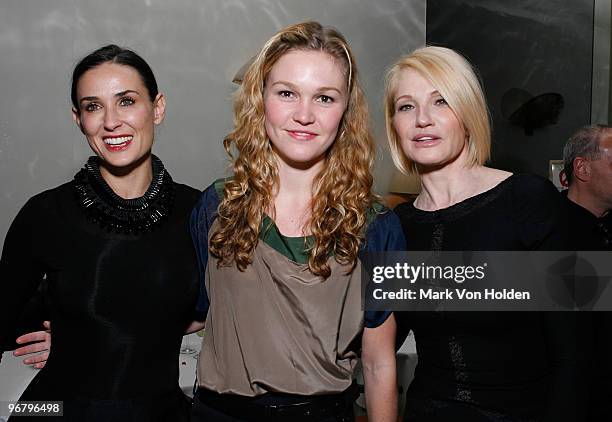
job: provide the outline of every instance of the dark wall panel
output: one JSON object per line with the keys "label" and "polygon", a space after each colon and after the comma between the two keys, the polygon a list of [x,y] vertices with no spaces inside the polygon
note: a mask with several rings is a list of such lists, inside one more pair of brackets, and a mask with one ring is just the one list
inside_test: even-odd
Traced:
{"label": "dark wall panel", "polygon": [[[590,120],[593,22],[593,0],[550,0],[546,1],[518,0],[511,2],[503,0],[429,0],[427,4],[426,33],[427,43],[450,47],[461,52],[478,68],[482,77],[493,120],[493,166],[515,172],[530,172],[548,176],[548,160],[562,158],[562,149],[566,140],[577,127],[588,124]],[[564,105],[556,123],[534,129],[533,134],[527,135],[524,129],[511,123],[508,118],[512,111],[528,99],[528,92],[533,98],[548,92],[562,95]],[[512,89],[517,94],[521,90],[521,95],[509,94]],[[501,108],[506,93],[505,106]]]}

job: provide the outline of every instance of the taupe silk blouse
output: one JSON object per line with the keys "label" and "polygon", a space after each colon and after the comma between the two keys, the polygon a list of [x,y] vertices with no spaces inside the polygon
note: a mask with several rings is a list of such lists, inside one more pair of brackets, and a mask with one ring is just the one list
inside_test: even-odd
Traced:
{"label": "taupe silk blouse", "polygon": [[[210,301],[202,347],[198,362],[197,377],[199,385],[217,392],[253,396],[269,392],[278,392],[307,395],[341,392],[350,386],[357,357],[364,316],[360,300],[360,267],[351,268],[340,264],[330,257],[331,276],[325,280],[310,273],[308,265],[294,262],[261,240],[252,255],[253,263],[242,273],[234,265],[217,268],[217,260],[209,254],[206,272],[206,288]],[[208,233],[215,233],[216,221]]]}

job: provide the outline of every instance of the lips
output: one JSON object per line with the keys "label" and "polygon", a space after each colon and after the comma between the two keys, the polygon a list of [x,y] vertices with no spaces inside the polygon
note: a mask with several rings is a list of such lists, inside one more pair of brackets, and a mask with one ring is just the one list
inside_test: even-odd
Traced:
{"label": "lips", "polygon": [[307,131],[291,130],[287,130],[287,133],[293,138],[297,140],[301,140],[306,141],[314,139],[317,135],[316,133]]}
{"label": "lips", "polygon": [[133,136],[129,135],[123,135],[121,136],[103,137],[103,141],[108,151],[115,152],[125,150],[133,140]]}
{"label": "lips", "polygon": [[440,139],[438,136],[431,134],[419,134],[413,138],[413,141],[418,142],[423,142],[432,141]]}
{"label": "lips", "polygon": [[419,134],[413,137],[412,141],[415,142],[417,147],[430,147],[438,145],[441,141],[441,138],[439,136],[432,134]]}

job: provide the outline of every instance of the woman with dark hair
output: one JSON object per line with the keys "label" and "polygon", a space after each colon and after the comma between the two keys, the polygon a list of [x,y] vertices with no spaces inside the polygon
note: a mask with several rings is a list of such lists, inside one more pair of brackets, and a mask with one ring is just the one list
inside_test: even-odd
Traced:
{"label": "woman with dark hair", "polygon": [[365,98],[359,82],[353,54],[343,36],[336,30],[311,21],[285,27],[267,41],[247,71],[234,103],[235,128],[224,141],[231,159],[233,176],[218,181],[206,189],[192,216],[191,225],[205,284],[198,309],[208,314],[198,368],[198,382],[193,419],[205,421],[352,421],[355,393],[353,374],[361,345],[369,420],[395,422],[397,409],[394,342],[395,322],[388,312],[363,312],[360,302],[360,260],[364,252],[403,248],[404,244],[397,216],[382,207],[371,190],[374,147]]}
{"label": "woman with dark hair", "polygon": [[[74,69],[71,94],[73,119],[95,154],[70,182],[37,195],[29,200],[16,217],[7,234],[0,264],[0,333],[2,344],[10,344],[21,312],[42,281],[46,279],[45,299],[53,329],[53,348],[44,367],[31,382],[20,400],[58,400],[64,403],[64,421],[179,421],[188,419],[189,407],[178,385],[178,355],[182,336],[194,317],[198,291],[196,258],[189,232],[188,217],[199,195],[197,190],[174,182],[160,160],[151,153],[156,125],[162,122],[165,112],[165,99],[148,64],[134,52],[109,44],[84,57]],[[87,354],[88,365],[77,364]]]}

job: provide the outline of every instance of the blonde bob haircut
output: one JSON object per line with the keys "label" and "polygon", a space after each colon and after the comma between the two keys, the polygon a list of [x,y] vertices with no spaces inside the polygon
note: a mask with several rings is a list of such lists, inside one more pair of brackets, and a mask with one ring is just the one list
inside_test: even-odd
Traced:
{"label": "blonde bob haircut", "polygon": [[460,54],[449,48],[433,46],[428,46],[416,50],[400,59],[387,71],[384,100],[386,127],[392,158],[397,168],[404,174],[417,173],[416,164],[405,155],[402,149],[400,136],[396,133],[393,123],[395,112],[395,103],[400,75],[405,70],[412,69],[429,81],[446,101],[466,131],[468,138],[468,166],[482,165],[490,158],[491,138],[490,118],[483,90],[479,79],[470,63]]}
{"label": "blonde bob haircut", "polygon": [[305,50],[326,52],[340,65],[346,78],[347,106],[338,128],[336,138],[326,154],[325,164],[313,183],[310,218],[303,229],[313,236],[305,247],[309,254],[308,268],[315,274],[326,278],[331,274],[327,259],[332,254],[338,263],[355,265],[366,225],[366,216],[376,198],[371,191],[373,179],[371,171],[375,153],[375,145],[371,132],[367,103],[359,82],[353,54],[342,34],[333,28],[323,26],[316,22],[303,22],[283,28],[268,40],[247,70],[234,100],[234,130],[224,139],[224,146],[230,158],[233,176],[226,181],[218,213],[219,229],[211,236],[210,251],[218,260],[218,265],[228,265],[233,261],[242,271],[252,262],[251,257],[259,239],[262,222],[266,212],[274,213],[274,195],[279,185],[277,163],[265,128],[264,91],[267,77],[275,63],[287,52]]}

